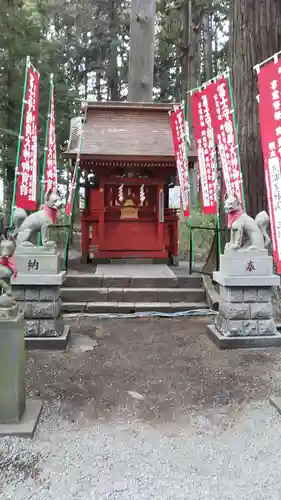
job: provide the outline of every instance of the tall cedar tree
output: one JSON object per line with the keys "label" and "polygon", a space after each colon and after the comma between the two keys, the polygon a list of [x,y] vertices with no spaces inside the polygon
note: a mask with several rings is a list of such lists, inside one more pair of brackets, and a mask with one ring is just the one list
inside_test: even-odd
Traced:
{"label": "tall cedar tree", "polygon": [[231,36],[230,43],[230,60],[233,73],[234,91],[238,124],[239,141],[247,212],[254,217],[258,212],[266,207],[263,159],[261,146],[257,97],[258,92],[257,81],[257,74],[252,68],[281,49],[281,0],[265,0],[261,1],[251,0],[234,0],[232,10]]}

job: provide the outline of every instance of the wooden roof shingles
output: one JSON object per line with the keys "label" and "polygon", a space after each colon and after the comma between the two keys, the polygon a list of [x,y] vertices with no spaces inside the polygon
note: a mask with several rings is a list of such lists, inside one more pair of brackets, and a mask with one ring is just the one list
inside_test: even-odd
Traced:
{"label": "wooden roof shingles", "polygon": [[[162,161],[174,161],[174,151],[168,111],[171,110],[171,104],[132,103],[93,102],[88,104],[87,119],[84,130],[82,145],[81,157],[100,159],[113,158],[126,159],[146,159]],[[81,122],[77,118],[71,120],[71,127],[69,145],[65,156],[76,156],[79,145],[79,137],[81,129]]]}

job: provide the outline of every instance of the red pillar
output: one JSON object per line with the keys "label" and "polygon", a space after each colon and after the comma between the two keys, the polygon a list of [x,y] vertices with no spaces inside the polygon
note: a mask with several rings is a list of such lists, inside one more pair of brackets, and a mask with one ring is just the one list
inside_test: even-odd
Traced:
{"label": "red pillar", "polygon": [[101,179],[100,183],[100,187],[99,191],[100,197],[99,211],[98,226],[98,250],[103,249],[104,241],[104,224],[105,204],[104,187],[104,183]]}
{"label": "red pillar", "polygon": [[157,229],[158,241],[159,249],[161,252],[164,247],[164,190],[163,185],[158,185],[157,188]]}

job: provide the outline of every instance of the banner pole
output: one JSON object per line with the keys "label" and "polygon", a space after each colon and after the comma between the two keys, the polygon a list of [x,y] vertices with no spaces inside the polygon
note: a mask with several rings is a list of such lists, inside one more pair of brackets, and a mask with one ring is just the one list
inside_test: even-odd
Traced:
{"label": "banner pole", "polygon": [[191,94],[205,88],[210,84],[217,81],[220,78],[226,76],[229,71],[230,70],[228,70],[221,73],[219,73],[214,77],[213,77],[210,79],[205,81],[204,83],[197,87],[191,89],[187,91],[187,94]]}
{"label": "banner pole", "polygon": [[45,188],[45,178],[47,162],[47,156],[49,128],[50,122],[51,103],[53,88],[53,74],[51,74],[50,77],[50,85],[49,94],[48,111],[46,123],[44,152],[43,165],[43,167],[41,181],[41,188],[40,205],[42,205],[44,200]]}
{"label": "banner pole", "polygon": [[68,218],[69,223],[65,248],[64,255],[64,259],[63,266],[64,270],[67,270],[68,258],[71,231],[72,229],[72,221],[75,201],[76,199],[77,191],[79,191],[79,187],[80,165],[80,157],[82,149],[83,142],[84,130],[87,118],[87,111],[88,103],[86,103],[86,107],[83,120],[80,143],[75,165],[74,170],[76,169],[76,173],[74,181],[74,185],[75,187],[74,192],[72,198],[71,208],[71,212]]}
{"label": "banner pole", "polygon": [[243,206],[244,204],[244,210],[246,210],[245,196],[244,189],[243,178],[241,160],[239,144],[238,131],[238,129],[236,117],[234,100],[233,93],[230,76],[230,70],[229,70],[226,76],[227,81],[228,83],[230,99],[230,102],[232,110],[233,119],[237,149],[238,158],[239,162],[240,170],[240,177],[241,187]]}
{"label": "banner pole", "polygon": [[[51,108],[51,102],[53,87],[53,74],[51,74],[50,77],[49,101],[48,104],[48,111],[46,123],[45,138],[44,148],[43,165],[42,173],[40,182],[41,186],[40,195],[40,207],[43,205],[45,192],[45,177],[47,162],[48,137],[49,135],[50,114]],[[40,246],[41,240],[41,236],[42,235],[38,234],[38,246]]]}
{"label": "banner pole", "polygon": [[24,116],[24,112],[26,101],[26,97],[28,74],[28,70],[30,66],[30,58],[31,57],[27,56],[26,61],[25,75],[24,82],[22,99],[20,123],[18,140],[15,169],[14,180],[11,211],[10,218],[10,230],[12,230],[13,220],[13,214],[15,207],[17,184],[19,166],[21,149],[23,126]]}
{"label": "banner pole", "polygon": [[281,55],[281,51],[279,51],[263,61],[262,62],[255,65],[253,69],[257,71],[257,74],[260,70],[260,68],[263,64],[264,65],[272,60],[278,60],[278,59]]}
{"label": "banner pole", "polygon": [[212,129],[213,135],[213,140],[214,154],[213,159],[214,165],[214,169],[216,181],[216,196],[217,204],[216,202],[217,211],[216,215],[217,223],[217,236],[218,252],[220,256],[221,254],[221,237],[220,210],[220,206],[219,185],[218,166],[218,162],[217,149],[215,144],[215,140],[214,129]]}
{"label": "banner pole", "polygon": [[194,261],[194,238],[192,228],[192,206],[190,192],[190,181],[188,156],[189,150],[189,131],[187,134],[187,129],[188,123],[187,118],[187,99],[184,100],[182,105],[184,113],[185,123],[185,127],[186,149],[187,171],[188,182],[189,194],[189,210],[190,212],[188,225],[189,227],[189,234],[190,238],[189,238],[191,245],[191,261],[190,270],[191,272],[193,267]]}

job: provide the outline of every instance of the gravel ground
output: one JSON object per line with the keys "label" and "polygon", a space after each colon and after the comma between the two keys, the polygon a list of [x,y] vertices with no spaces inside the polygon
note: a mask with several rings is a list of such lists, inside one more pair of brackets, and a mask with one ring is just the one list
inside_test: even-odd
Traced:
{"label": "gravel ground", "polygon": [[281,372],[280,368],[281,352],[275,349],[243,351],[219,352],[204,335],[206,320],[195,319],[147,320],[112,320],[100,321],[94,326],[88,319],[74,324],[75,334],[68,352],[62,353],[32,352],[27,355],[27,389],[30,396],[40,395],[44,402],[44,409],[34,440],[0,439],[0,500],[128,500],[132,499],[159,500],[280,500],[281,423],[281,418],[268,402],[268,396],[280,387]]}

